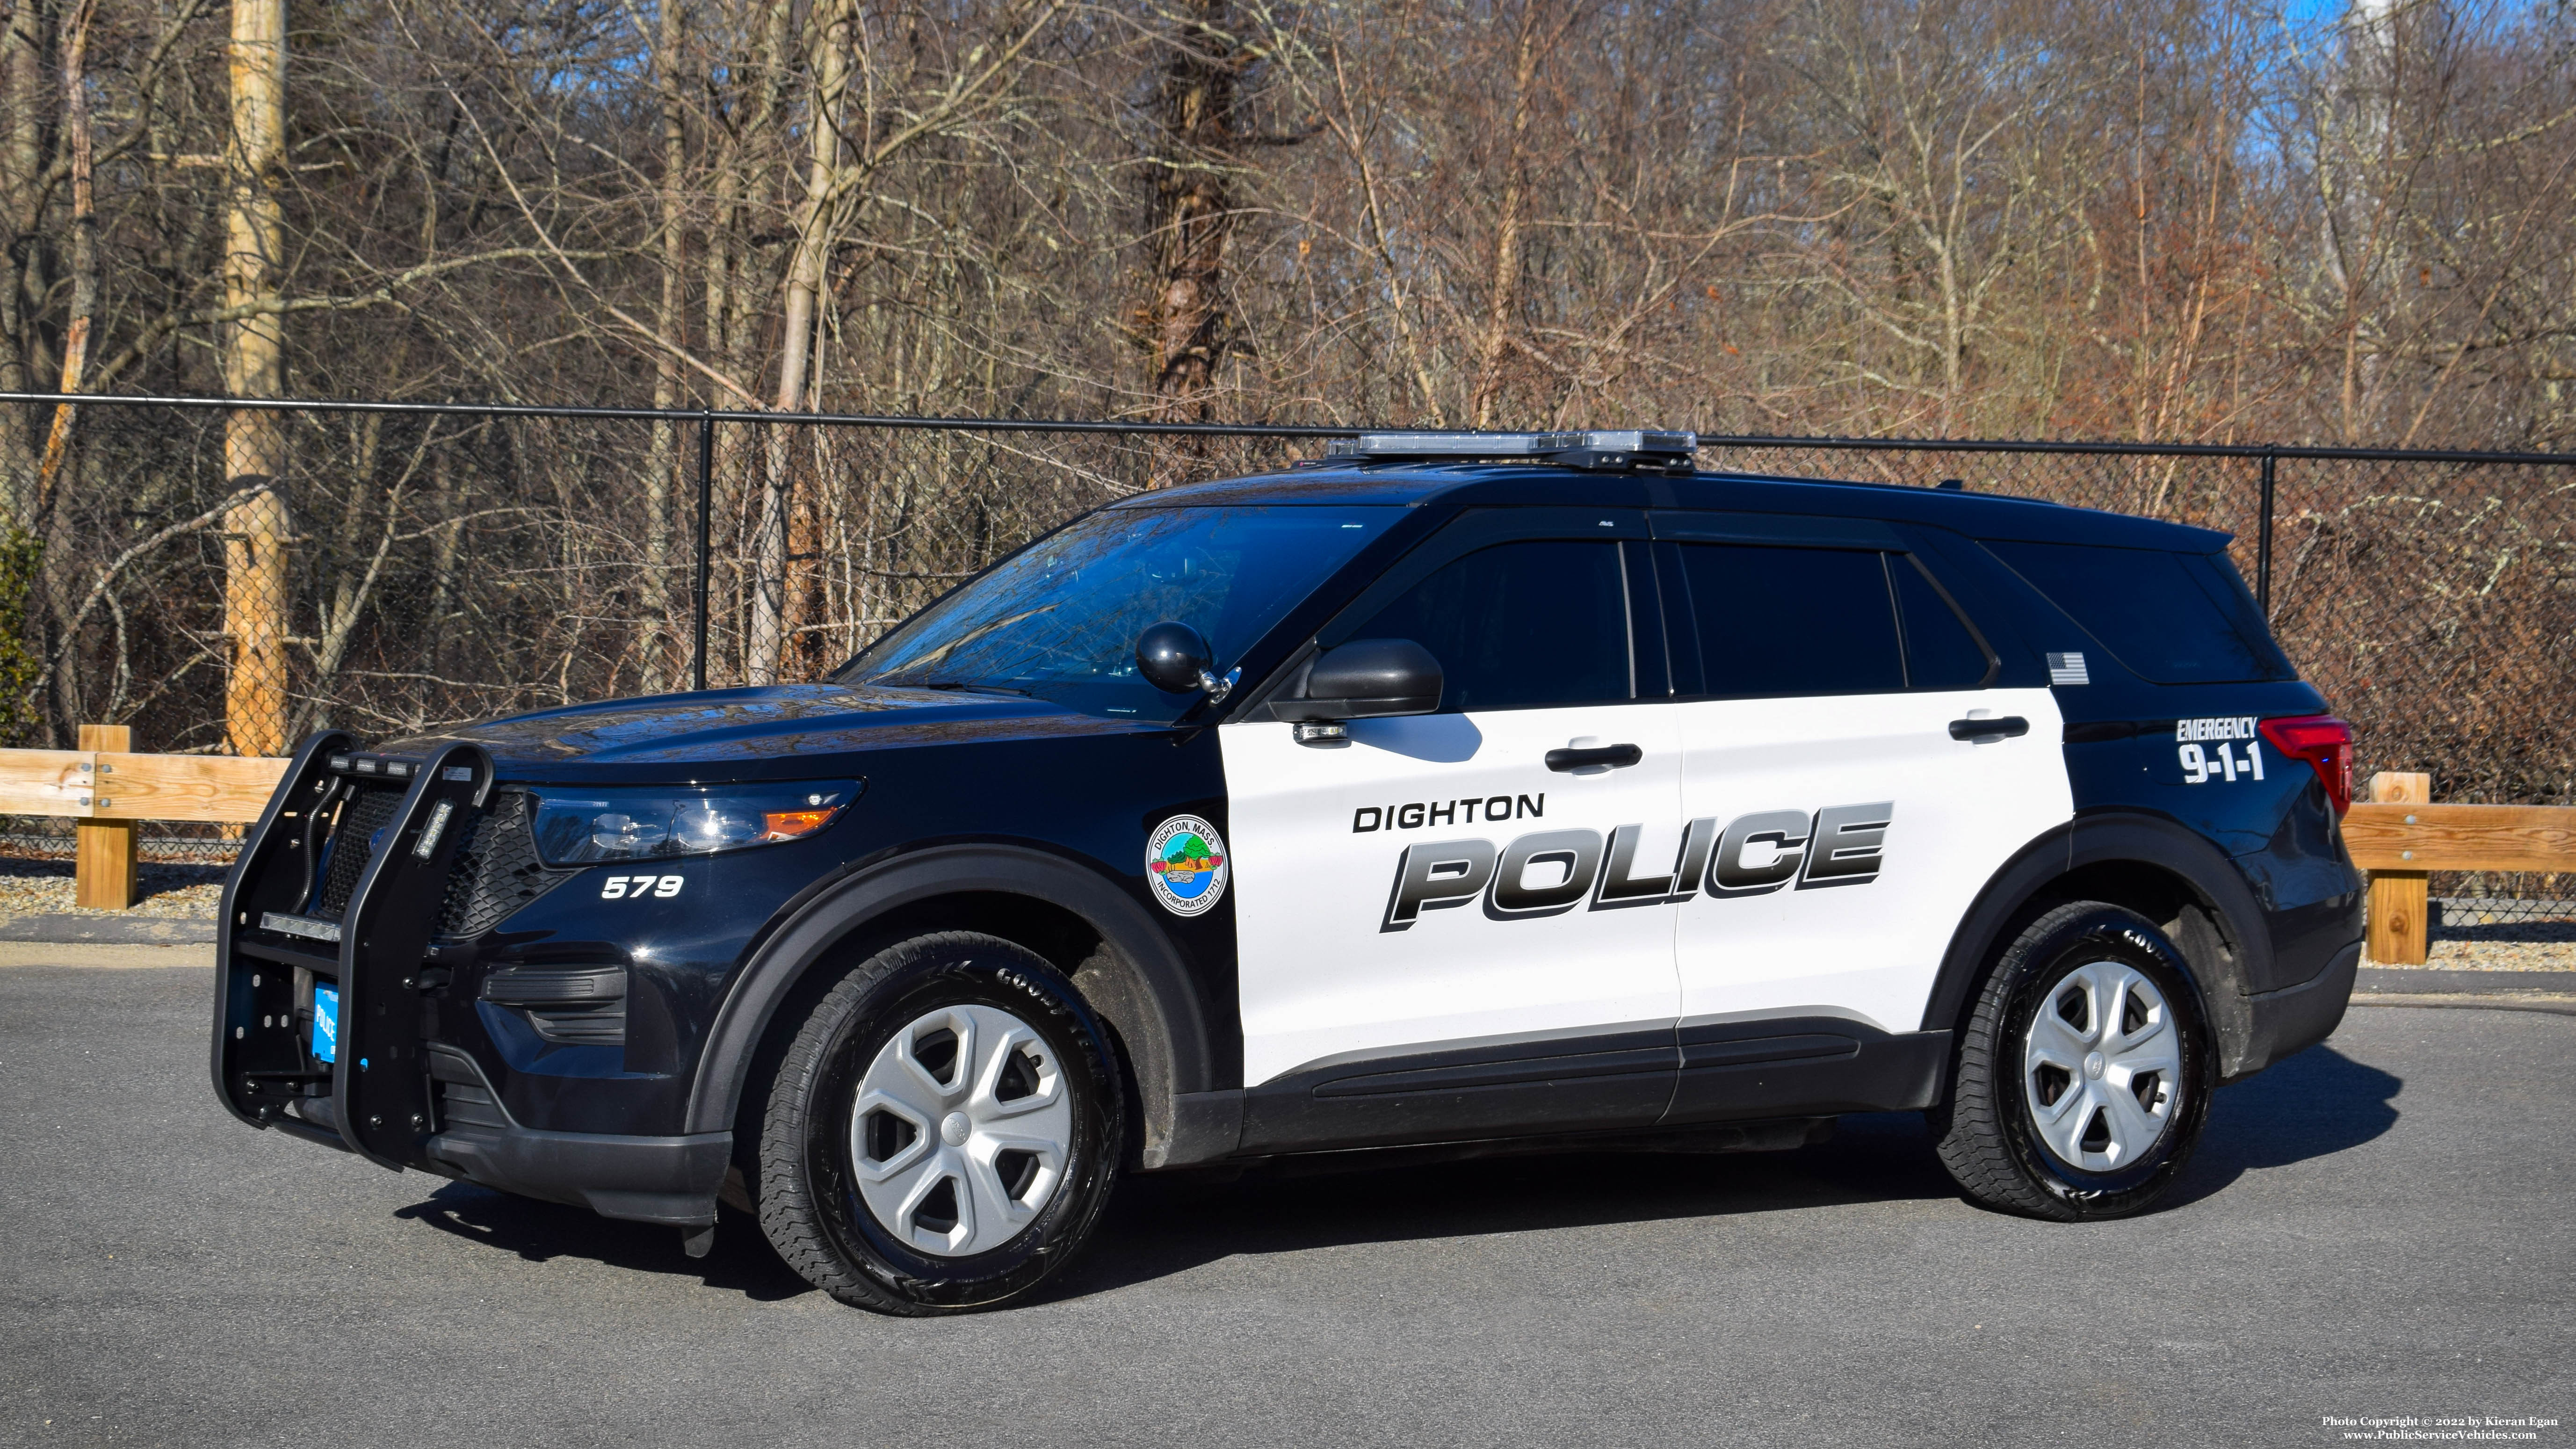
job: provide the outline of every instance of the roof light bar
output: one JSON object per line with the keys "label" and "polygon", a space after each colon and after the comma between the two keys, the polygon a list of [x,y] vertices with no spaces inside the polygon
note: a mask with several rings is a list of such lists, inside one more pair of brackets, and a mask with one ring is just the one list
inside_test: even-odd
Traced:
{"label": "roof light bar", "polygon": [[1521,460],[1603,471],[1633,470],[1688,471],[1698,443],[1694,432],[1626,429],[1535,433],[1453,432],[1384,432],[1330,442],[1327,456],[1415,462]]}

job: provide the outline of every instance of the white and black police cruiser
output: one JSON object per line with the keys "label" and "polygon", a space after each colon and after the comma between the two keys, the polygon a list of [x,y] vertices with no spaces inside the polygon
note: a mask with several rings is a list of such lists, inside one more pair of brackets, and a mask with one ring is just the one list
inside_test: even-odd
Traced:
{"label": "white and black police cruiser", "polygon": [[334,731],[305,742],[226,887],[212,1063],[216,1090],[241,1120],[405,1167],[676,1228],[703,1253],[724,1201],[753,1213],[786,1262],[846,1303],[902,1314],[993,1307],[1030,1291],[1083,1245],[1121,1174],[1400,1145],[1795,1147],[1845,1113],[1923,1109],[1963,1191],[1998,1209],[2069,1221],[2139,1213],[2174,1183],[2215,1089],[2326,1037],[2344,1013],[2359,955],[2361,882],[2341,844],[2351,736],[2288,665],[2215,532],[2040,503],[1949,491],[1695,473],[1689,433],[1364,436],[1314,466],[1137,497],[1076,520],[960,586],[821,683],[702,692],[551,710],[373,747]]}

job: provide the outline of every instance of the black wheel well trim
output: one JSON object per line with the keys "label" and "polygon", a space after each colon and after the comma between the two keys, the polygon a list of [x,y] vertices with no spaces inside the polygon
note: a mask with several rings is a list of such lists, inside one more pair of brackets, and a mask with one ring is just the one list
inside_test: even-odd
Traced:
{"label": "black wheel well trim", "polygon": [[[847,940],[909,907],[949,897],[1004,896],[1078,918],[1097,936],[1111,964],[1139,987],[1133,998],[1152,1012],[1151,1019],[1118,1020],[1098,1002],[1088,1002],[1122,1037],[1149,1131],[1172,1122],[1171,1096],[1209,1090],[1214,1058],[1204,1006],[1177,951],[1144,909],[1093,869],[1033,848],[989,843],[940,847],[901,855],[845,877],[805,902],[792,918],[770,933],[724,996],[694,1074],[683,1131],[694,1133],[734,1128],[752,1069],[778,1026],[778,1009],[794,997],[813,968],[830,959]],[[1069,980],[1092,962],[1058,963]],[[976,929],[973,920],[958,920],[950,929]]]}
{"label": "black wheel well trim", "polygon": [[[1988,967],[2013,934],[2050,908],[2077,899],[2097,899],[2139,910],[2173,935],[2213,1031],[2222,1081],[2241,1076],[2253,1039],[2249,983],[2267,979],[2271,946],[2259,903],[2237,865],[2207,839],[2168,817],[2141,811],[2116,810],[2082,814],[2036,838],[1992,875],[1955,930],[1925,1004],[1921,1030],[1959,1029]],[[2164,885],[2167,900],[2143,903],[2128,889],[2142,883]]]}

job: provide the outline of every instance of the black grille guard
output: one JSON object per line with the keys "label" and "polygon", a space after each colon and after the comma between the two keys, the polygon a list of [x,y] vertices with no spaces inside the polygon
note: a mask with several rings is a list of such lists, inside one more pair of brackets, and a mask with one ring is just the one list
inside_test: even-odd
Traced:
{"label": "black grille guard", "polygon": [[[451,864],[468,822],[489,798],[495,769],[487,752],[475,743],[449,743],[420,763],[335,924],[299,914],[313,894],[328,810],[347,786],[330,762],[357,747],[346,732],[322,731],[305,740],[244,846],[222,892],[211,1067],[216,1094],[238,1119],[350,1150],[387,1168],[429,1167],[423,1146],[435,1130],[428,1053],[420,1032],[425,953],[446,902]],[[336,1062],[320,1064],[308,1053],[298,1019],[299,995],[325,977],[338,987]]]}

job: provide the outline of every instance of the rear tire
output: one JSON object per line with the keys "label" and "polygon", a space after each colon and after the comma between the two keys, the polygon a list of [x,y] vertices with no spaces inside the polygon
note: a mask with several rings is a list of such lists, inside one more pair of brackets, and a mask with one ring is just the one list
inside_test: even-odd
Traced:
{"label": "rear tire", "polygon": [[770,1092],[759,1152],[759,1217],[771,1244],[799,1274],[843,1303],[889,1314],[916,1316],[994,1308],[1024,1295],[1064,1266],[1089,1239],[1115,1183],[1124,1133],[1124,1084],[1106,1033],[1065,978],[1039,956],[1011,942],[980,934],[944,933],[903,941],[862,963],[818,1002],[783,1056]]}
{"label": "rear tire", "polygon": [[2004,950],[1986,979],[1961,1037],[1951,1094],[1930,1116],[1942,1163],[1969,1198],[1999,1210],[2064,1221],[2118,1218],[2146,1211],[2173,1185],[2198,1141],[2215,1077],[2205,1015],[2182,955],[2156,925],[2131,910],[2098,901],[2058,906],[2032,923]]}

